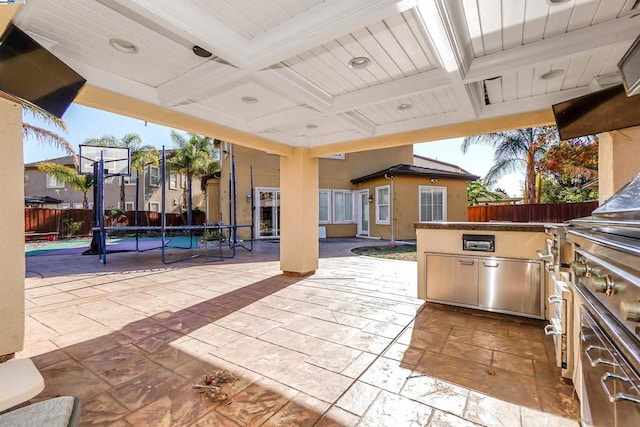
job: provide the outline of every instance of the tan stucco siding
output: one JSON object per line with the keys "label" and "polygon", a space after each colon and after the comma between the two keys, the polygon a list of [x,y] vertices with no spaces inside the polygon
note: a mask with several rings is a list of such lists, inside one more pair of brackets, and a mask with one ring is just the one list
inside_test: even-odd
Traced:
{"label": "tan stucco siding", "polygon": [[640,155],[640,127],[634,127],[618,131],[602,133],[599,139],[599,199],[601,203],[609,198],[640,172],[640,165],[637,160]]}

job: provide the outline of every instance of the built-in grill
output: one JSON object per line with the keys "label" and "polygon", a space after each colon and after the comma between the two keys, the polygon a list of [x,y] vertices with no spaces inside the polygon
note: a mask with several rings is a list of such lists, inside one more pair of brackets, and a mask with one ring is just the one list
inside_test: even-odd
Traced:
{"label": "built-in grill", "polygon": [[576,388],[581,401],[582,425],[607,426],[640,426],[640,174],[633,181],[593,212],[592,216],[571,221],[566,235],[573,248],[572,277],[574,296],[579,302],[580,348],[580,362],[578,367]]}

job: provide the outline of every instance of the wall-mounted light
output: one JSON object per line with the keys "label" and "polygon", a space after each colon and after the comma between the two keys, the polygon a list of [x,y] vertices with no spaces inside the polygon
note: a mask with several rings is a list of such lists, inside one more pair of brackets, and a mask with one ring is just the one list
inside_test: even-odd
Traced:
{"label": "wall-mounted light", "polygon": [[369,194],[368,200],[371,204],[372,203],[374,199],[374,197],[372,193],[370,196]]}
{"label": "wall-mounted light", "polygon": [[436,178],[431,178],[430,182],[435,184],[436,183],[438,182],[438,179]]}
{"label": "wall-mounted light", "polygon": [[246,195],[247,199],[247,201],[251,201],[252,197],[251,193],[249,191]]}

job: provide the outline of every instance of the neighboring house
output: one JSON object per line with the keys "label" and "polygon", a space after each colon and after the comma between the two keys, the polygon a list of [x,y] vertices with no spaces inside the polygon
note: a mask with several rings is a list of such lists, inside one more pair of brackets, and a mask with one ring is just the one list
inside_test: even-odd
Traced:
{"label": "neighboring house", "polygon": [[[39,199],[46,201],[43,207],[66,209],[70,208],[82,209],[83,193],[74,190],[67,184],[60,182],[50,175],[38,170],[37,166],[39,162],[25,164],[25,203],[33,202]],[[114,207],[124,210],[131,211],[135,209],[136,191],[136,178],[134,170],[131,176],[118,176],[105,179],[104,189],[105,199],[105,208]],[[138,210],[161,212],[161,173],[159,167],[147,165],[139,178],[139,187]],[[166,213],[181,213],[186,207],[184,193],[186,186],[186,175],[167,171],[166,182]],[[194,188],[193,206],[204,210],[205,205],[203,192],[198,191],[197,184]],[[75,167],[71,155],[45,161]],[[121,206],[120,195],[120,184],[122,179],[125,183],[125,206]],[[91,189],[87,194],[90,206],[93,207],[93,192]]]}
{"label": "neighboring house", "polygon": [[[413,147],[409,146],[322,157],[319,162],[319,216],[320,237],[350,237],[355,236],[399,240],[415,240],[414,223],[420,221],[467,221],[467,202],[466,183],[478,179],[457,166],[413,154]],[[280,197],[279,156],[225,143],[222,152],[221,173],[204,178],[204,185],[207,189],[208,209],[208,222],[231,223],[229,207],[231,157],[236,157],[237,224],[251,224],[251,199],[255,199],[255,238],[278,238],[280,230]],[[249,238],[249,228],[241,228],[238,236],[243,239]],[[250,182],[250,168],[253,168],[253,195]]]}

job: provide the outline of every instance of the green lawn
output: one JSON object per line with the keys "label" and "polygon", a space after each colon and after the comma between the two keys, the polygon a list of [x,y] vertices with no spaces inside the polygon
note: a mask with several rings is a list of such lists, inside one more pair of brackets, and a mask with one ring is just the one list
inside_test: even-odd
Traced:
{"label": "green lawn", "polygon": [[389,259],[413,261],[417,261],[416,245],[404,244],[393,245],[393,244],[382,246],[373,246],[356,248],[351,251],[354,253],[360,255]]}

